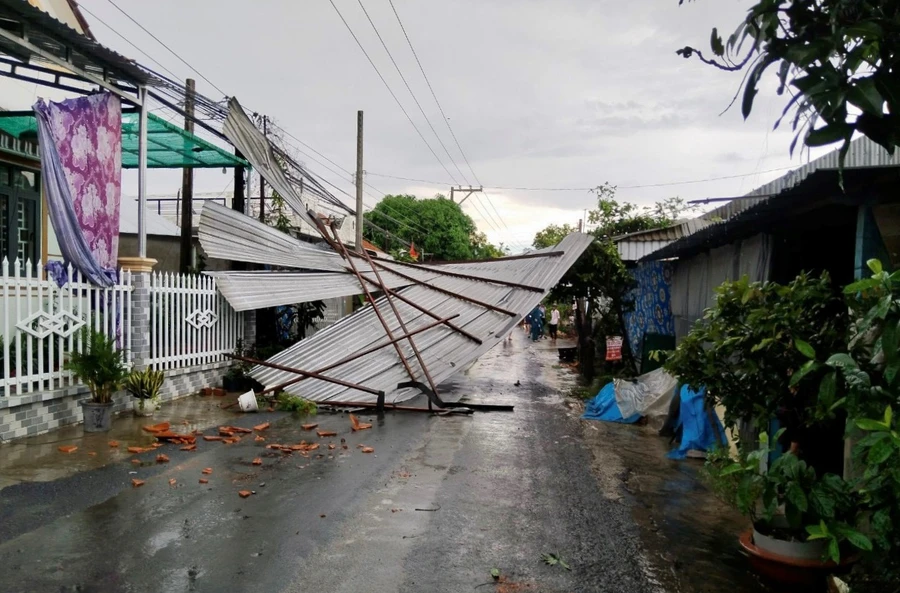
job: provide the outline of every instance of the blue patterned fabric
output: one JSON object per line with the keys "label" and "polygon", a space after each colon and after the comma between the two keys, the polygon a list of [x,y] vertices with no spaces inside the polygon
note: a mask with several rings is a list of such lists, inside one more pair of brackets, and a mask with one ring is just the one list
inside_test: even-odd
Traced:
{"label": "blue patterned fabric", "polygon": [[624,315],[628,342],[634,357],[640,360],[644,335],[650,333],[674,336],[674,319],[671,311],[670,300],[671,296],[670,289],[673,271],[672,266],[664,262],[646,262],[638,265],[632,272],[638,286],[630,293],[634,300],[634,310]]}

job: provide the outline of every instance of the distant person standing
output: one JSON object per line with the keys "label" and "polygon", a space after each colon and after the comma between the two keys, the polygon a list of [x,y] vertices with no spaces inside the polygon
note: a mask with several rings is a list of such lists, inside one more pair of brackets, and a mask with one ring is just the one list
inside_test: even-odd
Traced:
{"label": "distant person standing", "polygon": [[560,318],[560,313],[555,305],[554,305],[551,311],[550,316],[549,326],[548,328],[551,340],[556,340],[557,338],[558,327]]}
{"label": "distant person standing", "polygon": [[540,335],[541,339],[545,338],[544,328],[546,321],[546,307],[542,304],[539,305],[540,315]]}
{"label": "distant person standing", "polygon": [[531,337],[532,341],[538,341],[540,338],[542,327],[541,312],[539,307],[535,307],[535,309],[530,313],[531,320],[530,329]]}

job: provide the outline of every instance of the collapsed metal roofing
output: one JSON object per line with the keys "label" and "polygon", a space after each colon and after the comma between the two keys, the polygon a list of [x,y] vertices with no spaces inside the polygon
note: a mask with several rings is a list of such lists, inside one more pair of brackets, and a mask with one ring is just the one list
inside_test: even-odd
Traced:
{"label": "collapsed metal roofing", "polygon": [[251,375],[264,385],[318,402],[396,403],[426,392],[431,402],[443,407],[436,385],[463,369],[502,340],[537,305],[595,239],[579,232],[568,236],[555,247],[523,255],[480,261],[421,265],[372,258],[366,253],[352,253],[341,243],[334,220],[330,230],[317,214],[308,210],[285,176],[268,143],[232,98],[224,133],[292,208],[316,226],[329,248],[325,249],[295,239],[242,214],[215,204],[207,204],[200,217],[199,234],[202,247],[212,257],[276,266],[283,270],[214,273],[221,292],[237,311],[365,293],[371,304],[253,368]]}

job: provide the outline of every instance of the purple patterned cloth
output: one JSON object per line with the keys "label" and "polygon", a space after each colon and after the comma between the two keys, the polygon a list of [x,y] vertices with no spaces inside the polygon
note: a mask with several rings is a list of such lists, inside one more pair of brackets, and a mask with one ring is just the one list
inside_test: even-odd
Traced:
{"label": "purple patterned cloth", "polygon": [[77,220],[90,250],[99,265],[103,268],[115,268],[118,254],[119,214],[121,190],[121,104],[119,98],[109,92],[48,104],[51,133],[57,147],[62,168],[69,186]]}

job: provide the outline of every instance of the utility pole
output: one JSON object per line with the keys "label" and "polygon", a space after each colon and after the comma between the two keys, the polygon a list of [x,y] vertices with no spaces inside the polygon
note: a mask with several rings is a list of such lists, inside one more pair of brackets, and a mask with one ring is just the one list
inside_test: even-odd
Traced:
{"label": "utility pole", "polygon": [[363,253],[363,111],[359,110],[357,116],[357,155],[356,182],[356,235],[355,237],[356,249],[358,253]]}
{"label": "utility pole", "polygon": [[[187,274],[192,265],[193,254],[192,229],[193,168],[185,165],[183,169],[181,212],[180,273]],[[192,134],[194,130],[194,107],[195,79],[187,78],[185,85],[186,90],[185,97],[185,113],[184,130]]]}
{"label": "utility pole", "polygon": [[451,185],[450,192],[451,196],[451,201],[455,202],[455,193],[464,193],[466,194],[459,202],[460,207],[464,201],[467,199],[474,193],[483,191],[483,187],[473,188],[470,184],[467,189],[462,187],[463,186],[453,187]]}
{"label": "utility pole", "polygon": [[[260,173],[260,205],[259,220],[265,224],[265,181]],[[266,136],[267,134],[267,116],[263,115],[263,135]]]}
{"label": "utility pole", "polygon": [[[242,166],[238,166],[234,168],[234,189],[232,201],[232,209],[243,214],[245,213],[245,178],[244,180],[245,168]],[[235,156],[239,158],[243,159],[243,154],[237,149],[235,149]]]}

